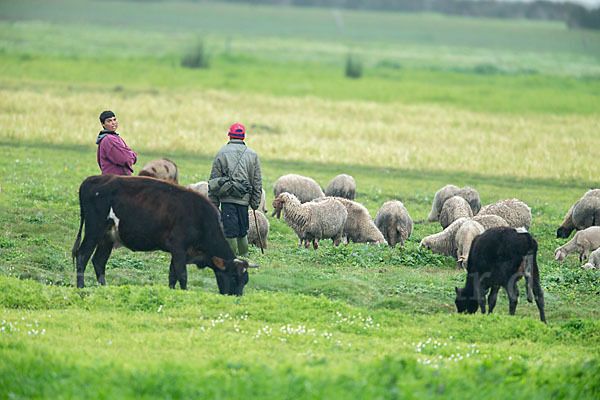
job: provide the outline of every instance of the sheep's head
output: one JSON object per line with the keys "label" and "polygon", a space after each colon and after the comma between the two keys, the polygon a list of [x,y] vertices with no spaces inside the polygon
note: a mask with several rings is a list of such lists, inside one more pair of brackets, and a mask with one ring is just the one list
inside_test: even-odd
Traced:
{"label": "sheep's head", "polygon": [[456,262],[457,262],[457,266],[460,270],[461,268],[466,270],[467,269],[467,265],[468,255],[463,255],[459,257]]}
{"label": "sheep's head", "polygon": [[561,226],[557,230],[557,238],[568,238],[571,233],[573,229],[569,229]]}
{"label": "sheep's head", "polygon": [[272,216],[276,216],[277,219],[281,218],[280,217],[284,202],[284,196],[283,198],[281,193],[274,199],[272,203],[273,209]]}
{"label": "sheep's head", "polygon": [[424,238],[420,243],[420,247],[426,250],[432,250],[431,244],[427,239],[429,238]]}
{"label": "sheep's head", "polygon": [[585,264],[581,266],[582,269],[587,270],[593,270],[597,268],[593,265],[594,264],[588,262],[588,263]]}
{"label": "sheep's head", "polygon": [[559,262],[559,263],[563,262],[567,255],[567,253],[561,248],[557,248],[555,251],[554,256],[555,254],[555,260]]}

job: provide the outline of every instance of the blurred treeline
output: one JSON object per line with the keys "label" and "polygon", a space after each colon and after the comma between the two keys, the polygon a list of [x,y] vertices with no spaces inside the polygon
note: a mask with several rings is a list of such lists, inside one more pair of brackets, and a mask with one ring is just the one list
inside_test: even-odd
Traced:
{"label": "blurred treeline", "polygon": [[[482,0],[478,1],[468,0],[214,0],[223,2],[295,6],[336,8],[361,9],[384,11],[421,12],[436,12],[449,15],[456,15],[478,17],[515,19],[527,19],[564,21],[569,28],[577,28],[600,29],[600,7],[590,9],[578,4],[567,2],[557,3],[543,0],[530,2]],[[140,1],[158,1],[156,0],[136,0]]]}

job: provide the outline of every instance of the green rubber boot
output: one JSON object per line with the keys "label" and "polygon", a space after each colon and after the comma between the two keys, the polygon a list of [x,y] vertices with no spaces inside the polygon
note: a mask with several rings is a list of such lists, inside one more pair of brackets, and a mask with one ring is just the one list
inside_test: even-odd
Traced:
{"label": "green rubber boot", "polygon": [[241,257],[248,257],[248,246],[249,248],[248,240],[247,236],[243,236],[245,237],[237,238],[238,255]]}
{"label": "green rubber boot", "polygon": [[237,255],[238,247],[238,243],[237,239],[239,238],[227,238],[227,241],[235,256],[236,253]]}

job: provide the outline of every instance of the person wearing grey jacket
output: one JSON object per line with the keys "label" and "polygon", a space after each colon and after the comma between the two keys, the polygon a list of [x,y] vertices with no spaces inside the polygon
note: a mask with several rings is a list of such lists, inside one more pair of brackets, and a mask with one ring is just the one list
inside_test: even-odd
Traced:
{"label": "person wearing grey jacket", "polygon": [[[248,244],[247,233],[249,228],[248,205],[254,210],[259,209],[262,191],[262,181],[260,163],[257,153],[245,145],[245,128],[242,124],[236,123],[230,126],[228,134],[230,141],[218,151],[213,162],[209,183],[209,198],[216,207],[220,208],[224,231],[229,244],[233,251],[240,256],[248,256]],[[232,182],[232,190],[220,190],[222,185],[212,186],[211,182],[224,182],[228,180]]]}

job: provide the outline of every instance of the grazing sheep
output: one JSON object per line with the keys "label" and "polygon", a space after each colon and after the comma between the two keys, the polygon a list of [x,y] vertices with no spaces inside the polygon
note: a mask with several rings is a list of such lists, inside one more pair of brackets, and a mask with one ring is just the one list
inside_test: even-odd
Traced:
{"label": "grazing sheep", "polygon": [[355,201],[344,198],[336,197],[325,197],[313,200],[313,202],[318,202],[330,199],[334,199],[339,201],[346,207],[347,213],[347,218],[344,227],[343,238],[345,238],[346,242],[379,244],[387,242],[383,235],[373,222],[367,209],[361,204]]}
{"label": "grazing sheep", "polygon": [[273,201],[274,212],[283,213],[284,220],[296,233],[300,241],[300,245],[304,244],[307,249],[309,246],[309,242],[312,241],[314,250],[318,248],[318,243],[319,239],[331,238],[334,246],[338,246],[341,242],[343,232],[348,213],[345,206],[338,200],[331,198],[316,202],[310,202],[302,204],[296,196],[287,192],[283,192],[276,197]]}
{"label": "grazing sheep", "polygon": [[468,202],[463,198],[459,196],[453,196],[445,201],[440,212],[439,221],[443,229],[447,227],[453,222],[459,218],[464,217],[470,218],[474,216],[471,208]]}
{"label": "grazing sheep", "polygon": [[394,247],[399,242],[403,247],[405,242],[410,236],[413,229],[413,222],[407,210],[402,202],[394,200],[384,203],[375,216],[374,222],[377,227],[382,233],[389,246]]}
{"label": "grazing sheep", "polygon": [[420,247],[430,250],[434,253],[441,254],[452,257],[456,259],[458,250],[456,240],[456,234],[461,226],[469,220],[469,218],[463,217],[458,219],[441,232],[427,236],[420,241]]}
{"label": "grazing sheep", "polygon": [[193,190],[208,197],[208,182],[204,181],[201,181],[196,183],[190,184],[186,187]]}
{"label": "grazing sheep", "polygon": [[557,238],[567,238],[573,230],[582,230],[592,226],[600,225],[600,189],[592,189],[585,193],[580,200],[573,204],[567,213],[562,224],[557,230]]}
{"label": "grazing sheep", "polygon": [[325,191],[325,195],[329,197],[338,197],[345,198],[350,200],[354,200],[355,198],[356,185],[355,180],[352,176],[345,174],[340,174],[331,180],[327,186]]}
{"label": "grazing sheep", "polygon": [[466,187],[461,188],[456,195],[462,197],[467,201],[470,206],[473,216],[477,215],[480,210],[482,206],[480,198],[478,193],[475,189],[468,186],[464,186]]}
{"label": "grazing sheep", "polygon": [[[196,183],[190,184],[187,187],[195,191],[208,197],[208,183],[205,181],[201,181]],[[259,209],[261,211],[264,213],[267,213],[266,202],[266,194],[264,189],[262,189],[261,199]]]}
{"label": "grazing sheep", "polygon": [[578,252],[580,262],[583,262],[588,256],[590,252],[600,247],[600,226],[593,226],[577,232],[571,240],[558,248],[554,252],[556,261],[561,262],[571,253]]}
{"label": "grazing sheep", "polygon": [[487,215],[481,215],[479,214],[473,217],[473,221],[475,221],[479,223],[483,226],[485,230],[496,227],[500,227],[509,226],[507,222],[501,217],[496,215],[491,214]]}
{"label": "grazing sheep", "polygon": [[160,179],[169,180],[178,183],[178,169],[176,164],[172,161],[166,158],[159,159],[153,160],[143,166],[138,175],[139,176],[145,176],[152,177]]}
{"label": "grazing sheep", "polygon": [[[318,183],[311,178],[295,174],[289,174],[279,177],[274,184],[273,190],[275,199],[281,193],[286,192],[294,194],[301,203],[305,203],[313,200],[317,198],[324,197],[324,193]],[[275,209],[271,215],[280,218],[280,216]]]}
{"label": "grazing sheep", "polygon": [[475,313],[479,307],[482,313],[485,313],[485,293],[490,290],[488,298],[489,314],[494,310],[500,285],[508,292],[509,300],[509,314],[514,316],[518,300],[518,290],[516,284],[521,277],[525,275],[528,301],[532,301],[532,290],[539,312],[541,321],[545,323],[544,294],[540,284],[537,257],[538,244],[529,232],[519,233],[516,229],[509,227],[491,228],[480,235],[473,240],[468,259],[466,284],[464,288],[455,287],[456,295],[455,302],[458,312]]}
{"label": "grazing sheep", "polygon": [[249,210],[249,228],[247,237],[250,244],[261,247],[258,233],[260,233],[260,239],[262,239],[262,248],[267,249],[267,238],[270,226],[269,222],[266,216],[261,211],[256,211],[256,219],[259,228],[258,231],[256,225],[253,210]]}
{"label": "grazing sheep", "polygon": [[432,210],[431,210],[427,220],[429,222],[434,222],[439,220],[440,213],[445,202],[449,198],[456,195],[460,189],[460,188],[454,185],[449,184],[438,190],[435,194],[432,207]]}
{"label": "grazing sheep", "polygon": [[589,258],[587,263],[581,266],[582,269],[600,269],[600,248],[597,249],[590,253]]}
{"label": "grazing sheep", "polygon": [[484,232],[485,228],[479,223],[473,220],[469,220],[462,224],[462,225],[458,230],[456,234],[455,239],[457,250],[457,269],[466,268],[470,249],[473,241],[476,236]]}
{"label": "grazing sheep", "polygon": [[523,202],[517,199],[505,199],[485,206],[479,211],[478,215],[497,215],[503,218],[507,222],[510,227],[516,228],[523,227],[528,230],[530,226],[532,217],[530,207]]}

